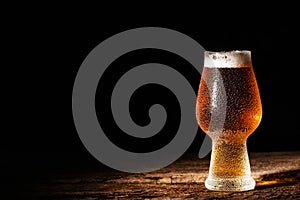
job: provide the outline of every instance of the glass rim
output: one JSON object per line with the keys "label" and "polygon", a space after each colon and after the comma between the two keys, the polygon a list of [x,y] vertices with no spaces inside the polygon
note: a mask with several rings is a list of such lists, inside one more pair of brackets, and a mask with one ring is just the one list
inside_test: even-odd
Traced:
{"label": "glass rim", "polygon": [[217,53],[221,54],[226,53],[238,54],[251,53],[251,51],[249,50],[230,50],[216,51],[205,50],[205,53],[212,54]]}

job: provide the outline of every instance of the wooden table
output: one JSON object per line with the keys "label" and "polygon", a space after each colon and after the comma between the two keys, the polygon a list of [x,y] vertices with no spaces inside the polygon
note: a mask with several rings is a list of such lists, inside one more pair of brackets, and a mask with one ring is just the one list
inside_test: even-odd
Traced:
{"label": "wooden table", "polygon": [[254,152],[249,154],[253,178],[256,180],[256,186],[254,190],[242,192],[217,192],[207,190],[204,185],[204,181],[208,175],[209,157],[202,159],[197,158],[197,155],[190,154],[184,156],[169,166],[154,172],[141,174],[133,174],[116,171],[109,168],[97,167],[91,167],[75,171],[65,170],[24,186],[22,193],[22,197],[30,199],[51,199],[55,200],[62,199],[70,200],[79,199],[83,200],[102,199],[149,199],[153,200],[170,199],[294,199],[300,199],[300,151],[293,152],[273,152],[269,153],[263,152]]}

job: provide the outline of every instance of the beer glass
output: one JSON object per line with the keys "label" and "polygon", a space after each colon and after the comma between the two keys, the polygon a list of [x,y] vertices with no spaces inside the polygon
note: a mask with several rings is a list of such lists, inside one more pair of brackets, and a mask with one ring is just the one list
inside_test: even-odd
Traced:
{"label": "beer glass", "polygon": [[205,184],[206,188],[210,190],[221,191],[243,191],[255,189],[255,181],[252,177],[246,143],[247,138],[253,133],[260,123],[262,115],[262,106],[258,87],[252,64],[251,55],[251,51],[244,50],[236,51],[221,51],[219,52],[205,51],[204,56],[204,66],[199,86],[196,105],[196,116],[198,124],[203,131],[212,139],[212,148],[208,178],[206,179]]}

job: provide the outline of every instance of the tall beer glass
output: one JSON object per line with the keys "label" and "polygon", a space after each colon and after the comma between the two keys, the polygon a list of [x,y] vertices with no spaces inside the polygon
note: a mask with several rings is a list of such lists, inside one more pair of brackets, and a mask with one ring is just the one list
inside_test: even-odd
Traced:
{"label": "tall beer glass", "polygon": [[204,182],[207,189],[219,191],[244,191],[254,189],[255,182],[251,175],[251,172],[246,143],[247,138],[253,133],[260,123],[262,115],[262,108],[260,96],[257,83],[252,64],[251,55],[251,51],[242,50],[240,51],[228,51],[216,52],[206,51],[204,56],[204,66],[200,81],[196,105],[196,115],[197,121],[200,127],[212,140],[212,149],[208,179]]}

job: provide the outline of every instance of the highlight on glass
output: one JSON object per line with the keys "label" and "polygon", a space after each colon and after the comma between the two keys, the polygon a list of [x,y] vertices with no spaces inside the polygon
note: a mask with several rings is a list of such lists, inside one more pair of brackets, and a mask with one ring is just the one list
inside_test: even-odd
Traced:
{"label": "highlight on glass", "polygon": [[257,82],[252,64],[251,51],[245,50],[234,50],[232,51],[221,51],[219,52],[205,51],[204,56],[204,66],[199,86],[196,105],[196,116],[199,127],[212,139],[212,148],[208,178],[206,179],[205,184],[206,188],[210,190],[221,191],[245,191],[255,189],[255,180],[252,178],[250,164],[247,149],[247,139],[256,129],[259,125],[262,117],[262,106]]}

